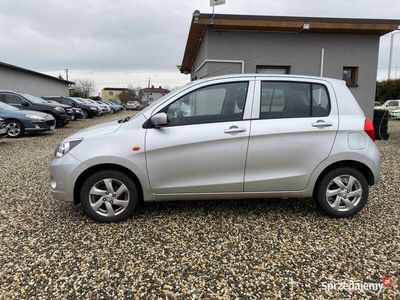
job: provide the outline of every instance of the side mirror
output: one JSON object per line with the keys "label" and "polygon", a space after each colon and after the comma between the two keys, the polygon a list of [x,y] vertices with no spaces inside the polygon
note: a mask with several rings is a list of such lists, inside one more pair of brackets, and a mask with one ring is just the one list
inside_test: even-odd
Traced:
{"label": "side mirror", "polygon": [[26,107],[30,105],[29,104],[27,101],[23,101],[22,100],[21,105]]}
{"label": "side mirror", "polygon": [[151,121],[152,125],[156,128],[160,128],[164,126],[168,125],[168,119],[166,113],[165,113],[161,112],[163,113],[158,113],[151,117]]}

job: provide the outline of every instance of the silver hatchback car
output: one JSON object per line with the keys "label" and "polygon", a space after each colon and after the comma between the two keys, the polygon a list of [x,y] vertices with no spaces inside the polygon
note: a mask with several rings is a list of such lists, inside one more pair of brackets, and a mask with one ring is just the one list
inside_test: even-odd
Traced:
{"label": "silver hatchback car", "polygon": [[374,129],[372,121],[366,118],[344,81],[317,77],[250,74],[209,78],[193,82],[163,97],[132,117],[83,130],[65,139],[57,148],[51,166],[51,191],[55,198],[81,205],[86,214],[95,220],[106,222],[119,221],[131,216],[140,201],[147,201],[205,199],[289,197],[298,198],[314,197],[319,207],[327,214],[334,217],[349,217],[358,212],[366,203],[370,186],[379,181],[381,155],[374,142]]}

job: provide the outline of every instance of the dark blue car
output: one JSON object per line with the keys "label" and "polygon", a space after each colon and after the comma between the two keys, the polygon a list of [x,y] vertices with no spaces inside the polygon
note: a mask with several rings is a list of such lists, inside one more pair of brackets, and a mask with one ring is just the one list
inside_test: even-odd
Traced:
{"label": "dark blue car", "polygon": [[36,111],[26,110],[19,110],[19,109],[4,103],[0,101],[0,118],[6,122],[7,133],[9,137],[16,138],[21,137],[24,133],[43,132],[47,131],[54,130],[55,126],[55,121],[54,117],[48,114]]}

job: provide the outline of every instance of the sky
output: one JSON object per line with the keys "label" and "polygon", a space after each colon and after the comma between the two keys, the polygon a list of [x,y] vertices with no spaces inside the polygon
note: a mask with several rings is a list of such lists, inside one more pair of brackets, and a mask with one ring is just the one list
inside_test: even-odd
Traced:
{"label": "sky", "polygon": [[[150,77],[153,85],[173,88],[184,84],[190,80],[189,76],[180,74],[176,66],[181,64],[193,11],[197,9],[204,13],[212,12],[208,0],[61,0],[0,0],[0,61],[9,63],[57,76],[61,74],[65,77],[64,69],[69,68],[69,80],[84,79],[95,80],[98,90],[105,86],[125,87],[129,85],[136,86],[146,86]],[[226,0],[226,5],[216,7],[216,13],[325,17],[374,18],[400,19],[400,0],[336,0],[332,1],[310,0]],[[384,79],[387,75],[390,35],[381,38],[378,72],[378,79]],[[393,69],[393,77],[397,71],[400,79],[400,33],[395,38]]]}

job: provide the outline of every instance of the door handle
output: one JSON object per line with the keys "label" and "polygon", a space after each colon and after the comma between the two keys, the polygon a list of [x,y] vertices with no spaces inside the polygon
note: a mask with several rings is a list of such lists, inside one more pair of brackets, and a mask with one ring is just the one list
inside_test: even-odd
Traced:
{"label": "door handle", "polygon": [[247,128],[240,127],[236,126],[232,126],[228,128],[223,131],[227,134],[237,133],[246,132],[247,130]]}
{"label": "door handle", "polygon": [[312,126],[315,127],[320,128],[324,128],[333,126],[333,123],[329,122],[326,122],[322,120],[318,120],[317,122],[312,123]]}

